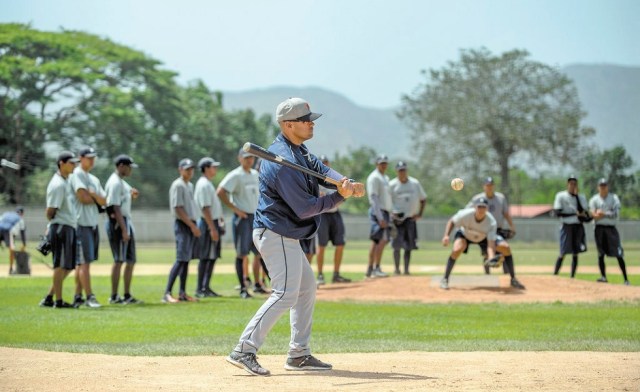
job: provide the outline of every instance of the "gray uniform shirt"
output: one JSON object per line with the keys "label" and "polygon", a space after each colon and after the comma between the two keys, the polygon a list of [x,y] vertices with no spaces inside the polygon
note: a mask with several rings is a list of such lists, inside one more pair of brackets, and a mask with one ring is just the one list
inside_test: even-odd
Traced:
{"label": "gray uniform shirt", "polygon": [[[557,193],[555,197],[553,208],[555,210],[561,210],[560,212],[564,214],[577,214],[578,212],[576,197],[565,190]],[[560,221],[565,224],[572,224],[581,223],[576,215],[571,215],[573,216],[560,217]],[[581,194],[579,194],[580,203],[583,209],[586,210],[589,208],[585,196]]]}
{"label": "gray uniform shirt", "polygon": [[177,207],[183,207],[190,220],[196,221],[199,216],[198,210],[194,198],[194,185],[190,182],[186,182],[179,176],[172,184],[169,191],[170,201],[170,208],[172,215],[175,219],[178,219],[175,209]]}
{"label": "gray uniform shirt", "polygon": [[391,194],[393,207],[393,212],[400,213],[404,213],[404,217],[410,217],[419,214],[420,210],[420,202],[426,199],[427,196],[422,186],[417,179],[409,176],[407,182],[402,183],[397,177],[390,181],[389,186]]}
{"label": "gray uniform shirt", "polygon": [[589,209],[593,211],[598,210],[602,210],[605,214],[605,216],[599,220],[594,220],[596,225],[611,226],[615,226],[618,218],[621,205],[618,196],[609,192],[604,199],[598,194],[594,195],[589,202]]}
{"label": "gray uniform shirt", "polygon": [[56,208],[57,210],[55,216],[50,222],[50,224],[64,224],[76,228],[77,222],[77,217],[75,205],[75,196],[69,182],[56,172],[53,176],[48,185],[46,195],[46,204],[47,208]]}
{"label": "gray uniform shirt", "polygon": [[203,207],[209,207],[211,212],[212,219],[219,219],[223,217],[222,206],[218,196],[217,195],[215,186],[204,175],[197,180],[195,188],[195,201],[201,217]]}
{"label": "gray uniform shirt", "polygon": [[254,214],[258,206],[259,192],[259,173],[254,169],[250,169],[249,173],[245,172],[241,165],[227,174],[220,183],[219,187],[227,191],[231,203],[241,210],[247,213]]}
{"label": "gray uniform shirt", "polygon": [[382,174],[377,168],[367,177],[366,189],[369,199],[370,205],[375,208],[375,201],[373,196],[377,194],[378,208],[390,212],[391,212],[393,207],[389,186],[389,177]]}
{"label": "gray uniform shirt", "polygon": [[509,211],[509,206],[506,198],[503,193],[498,192],[494,192],[494,196],[490,198],[484,192],[476,194],[472,197],[470,201],[464,208],[471,208],[474,206],[474,202],[481,197],[487,198],[488,202],[488,210],[492,215],[496,221],[498,228],[504,229],[508,229],[509,227],[508,223],[504,217]]}
{"label": "gray uniform shirt", "polygon": [[496,240],[497,232],[497,223],[493,216],[488,212],[483,220],[479,222],[476,221],[475,216],[475,208],[464,208],[466,209],[459,210],[452,218],[455,227],[460,227],[461,230],[466,238],[474,242],[480,242],[486,238],[489,240]]}
{"label": "gray uniform shirt", "polygon": [[[106,193],[97,177],[85,171],[79,166],[74,169],[74,173],[70,176],[69,181],[74,192],[75,195],[79,189],[91,190],[102,197],[105,197]],[[99,215],[98,209],[95,203],[89,204],[84,204],[78,201],[76,196],[77,225],[82,226],[94,227],[98,225]]]}
{"label": "gray uniform shirt", "polygon": [[107,202],[107,206],[119,206],[122,216],[130,220],[131,218],[131,203],[132,199],[131,194],[131,186],[115,172],[110,177],[105,185],[105,190]]}

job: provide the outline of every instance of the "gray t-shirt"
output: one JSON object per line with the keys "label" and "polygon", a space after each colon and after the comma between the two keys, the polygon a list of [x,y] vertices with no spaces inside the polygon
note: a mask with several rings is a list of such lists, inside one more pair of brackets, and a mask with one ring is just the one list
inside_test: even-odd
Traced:
{"label": "gray t-shirt", "polygon": [[227,174],[220,183],[219,187],[225,190],[228,194],[231,203],[241,210],[247,213],[254,214],[258,206],[259,192],[259,173],[254,169],[250,169],[249,174],[240,166]]}
{"label": "gray t-shirt", "polygon": [[369,199],[370,205],[374,205],[373,195],[377,195],[380,209],[390,212],[393,208],[389,185],[389,177],[382,174],[377,168],[367,177],[366,189]]}
{"label": "gray t-shirt", "polygon": [[172,215],[175,219],[178,219],[175,209],[177,207],[183,207],[190,220],[196,221],[199,216],[198,210],[194,198],[194,185],[190,182],[186,182],[179,176],[172,184],[169,191],[170,203],[170,208]]}
{"label": "gray t-shirt", "polygon": [[222,206],[218,196],[217,195],[215,186],[204,175],[197,180],[195,188],[195,201],[201,217],[203,207],[209,207],[212,215],[212,219],[219,219],[223,217]]}
{"label": "gray t-shirt", "polygon": [[612,193],[608,193],[606,197],[602,198],[599,194],[594,195],[589,202],[589,209],[593,212],[596,210],[602,210],[605,214],[605,216],[599,220],[594,220],[596,225],[611,226],[615,226],[618,218],[621,205],[618,196]]}
{"label": "gray t-shirt", "polygon": [[497,224],[493,216],[488,212],[483,220],[479,222],[476,221],[475,216],[475,208],[466,208],[461,210],[460,210],[454,215],[452,219],[455,227],[460,227],[465,237],[474,242],[480,242],[486,238],[489,240],[496,240],[497,232]]}
{"label": "gray t-shirt", "polygon": [[405,217],[410,217],[416,215],[420,212],[420,202],[426,200],[427,196],[422,186],[417,179],[409,176],[407,181],[403,184],[397,177],[390,181],[389,186],[391,192],[393,207],[393,212],[399,213],[403,213]]}
{"label": "gray t-shirt", "polygon": [[[95,193],[102,197],[105,197],[105,191],[100,183],[99,179],[90,173],[86,172],[79,166],[74,169],[74,173],[70,176],[69,181],[73,190],[76,195],[79,189],[91,190]],[[76,196],[76,200],[77,222],[79,226],[83,226],[94,227],[98,225],[99,215],[98,209],[95,203],[89,204],[84,204],[78,201]]]}
{"label": "gray t-shirt", "polygon": [[489,198],[485,192],[476,194],[472,197],[470,201],[464,208],[472,208],[476,200],[482,197],[487,198],[488,202],[488,210],[493,216],[497,223],[497,227],[500,228],[508,229],[509,227],[508,223],[504,217],[509,211],[509,206],[506,198],[503,193],[498,192],[494,192],[493,197]]}
{"label": "gray t-shirt", "polygon": [[53,176],[48,185],[46,195],[46,204],[47,208],[56,208],[57,210],[55,217],[49,222],[52,224],[64,224],[76,228],[77,222],[77,217],[75,205],[75,195],[68,181],[61,176],[57,171]]}
{"label": "gray t-shirt", "polygon": [[132,205],[131,186],[126,181],[119,176],[117,172],[113,172],[105,185],[105,190],[107,202],[107,206],[119,206],[122,216],[130,220],[131,218],[131,203]]}
{"label": "gray t-shirt", "polygon": [[[565,190],[557,193],[555,197],[553,208],[555,210],[561,210],[560,213],[565,214],[577,214],[578,212],[576,197]],[[560,217],[560,222],[567,224],[572,224],[581,223],[576,215],[571,215],[573,216]],[[579,194],[580,203],[583,210],[588,210],[588,205],[585,196],[581,194]]]}

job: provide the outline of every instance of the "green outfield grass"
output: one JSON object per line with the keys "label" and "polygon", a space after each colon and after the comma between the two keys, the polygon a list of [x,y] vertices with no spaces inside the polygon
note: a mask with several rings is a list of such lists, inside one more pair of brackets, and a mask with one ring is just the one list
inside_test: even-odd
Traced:
{"label": "green outfield grass", "polygon": [[[640,302],[604,302],[593,304],[511,304],[449,305],[410,303],[341,303],[317,302],[314,320],[313,348],[315,352],[377,352],[407,350],[436,351],[564,350],[613,351],[640,351]],[[22,277],[0,278],[0,345],[57,351],[103,353],[121,355],[191,355],[226,354],[235,344],[245,324],[262,303],[264,299],[240,300],[234,288],[237,279],[231,274],[217,274],[211,284],[225,298],[207,299],[195,304],[164,305],[160,302],[167,276],[135,276],[134,294],[146,302],[140,306],[104,306],[99,309],[62,310],[39,308],[37,304],[50,285],[51,278]],[[514,253],[520,256],[520,265],[548,265],[555,260],[555,244],[514,244]],[[288,318],[285,314],[274,328],[261,352],[267,354],[286,352],[289,336]],[[139,245],[140,263],[166,263],[168,272],[174,252],[170,245]],[[449,251],[436,244],[423,244],[415,254],[414,264],[436,264],[446,259]],[[345,252],[345,264],[365,264],[367,259],[367,242],[350,243]],[[94,276],[93,281],[94,291],[104,305],[109,292],[109,276]],[[625,244],[628,264],[636,265],[640,251],[638,244]],[[609,259],[610,282],[618,280],[619,272],[615,259]],[[582,265],[595,265],[594,253],[590,251],[581,257]],[[65,283],[65,298],[72,299],[73,280],[69,277]],[[477,264],[478,254],[462,257],[460,263]],[[233,263],[233,250],[225,249],[224,263]],[[188,291],[193,293],[195,262],[191,269]],[[592,280],[597,276],[591,274],[579,274],[578,278]],[[362,279],[362,273],[346,273],[353,279]],[[632,283],[637,284],[640,276],[630,276]],[[385,255],[385,264],[390,265],[390,252]],[[6,268],[6,250],[0,253]]]}

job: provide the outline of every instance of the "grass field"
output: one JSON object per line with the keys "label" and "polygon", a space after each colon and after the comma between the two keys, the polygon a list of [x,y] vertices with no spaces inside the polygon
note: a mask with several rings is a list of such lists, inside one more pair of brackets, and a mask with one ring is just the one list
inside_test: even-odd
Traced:
{"label": "grass field", "polygon": [[[553,303],[549,304],[449,304],[318,302],[315,310],[313,344],[315,352],[384,352],[408,350],[419,351],[532,351],[549,350],[572,351],[640,351],[640,302],[601,302],[594,304]],[[56,351],[98,353],[122,355],[189,355],[226,354],[234,345],[245,324],[264,299],[240,300],[234,288],[236,280],[233,274],[216,274],[212,286],[226,297],[169,307],[160,302],[166,281],[166,275],[134,277],[134,294],[146,302],[140,306],[104,306],[99,309],[62,310],[38,308],[37,304],[50,285],[51,279],[42,277],[0,277],[0,346]],[[552,265],[556,256],[556,244],[513,244],[517,265]],[[152,244],[138,246],[139,262],[151,264],[166,263],[168,272],[173,259],[173,248],[165,245]],[[413,266],[443,264],[449,251],[438,244],[423,244],[413,257]],[[265,354],[282,352],[289,340],[288,316],[284,316],[275,327],[261,352]],[[367,242],[348,244],[344,263],[364,266],[367,259]],[[93,287],[99,300],[105,305],[110,289],[109,276],[93,276]],[[625,244],[627,264],[636,266],[640,255],[640,243]],[[610,282],[621,282],[619,270],[614,259],[607,259]],[[471,254],[460,259],[461,264],[479,264],[477,250],[472,247]],[[595,254],[592,250],[581,256],[581,265],[596,265]],[[221,264],[233,263],[233,249],[224,249]],[[65,280],[65,298],[72,298],[73,279]],[[195,266],[193,262],[187,290],[193,293]],[[388,250],[383,259],[389,271],[392,257]],[[595,274],[578,274],[579,279],[594,280]],[[346,273],[357,281],[363,278],[363,273]],[[103,248],[101,263],[107,263],[109,252]],[[637,284],[640,277],[630,276],[631,283]],[[0,255],[6,264],[6,249]],[[567,257],[565,271],[571,262]],[[329,249],[329,261],[334,253]],[[326,271],[331,271],[330,261]]]}

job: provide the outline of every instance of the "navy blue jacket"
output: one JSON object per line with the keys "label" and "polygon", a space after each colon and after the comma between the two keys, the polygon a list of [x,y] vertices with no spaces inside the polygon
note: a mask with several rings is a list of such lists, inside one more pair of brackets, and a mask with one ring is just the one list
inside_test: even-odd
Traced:
{"label": "navy blue jacket", "polygon": [[[314,236],[320,224],[320,214],[335,207],[343,202],[344,198],[337,192],[327,196],[319,197],[319,181],[325,187],[335,189],[336,187],[305,173],[262,159],[260,167],[259,186],[260,193],[258,205],[254,218],[254,228],[266,228],[283,236],[295,239],[308,239]],[[280,133],[276,138],[268,150],[280,156],[289,161],[294,162],[329,177],[339,180],[344,177],[319,161],[316,156],[312,155],[304,144],[296,146]]]}

